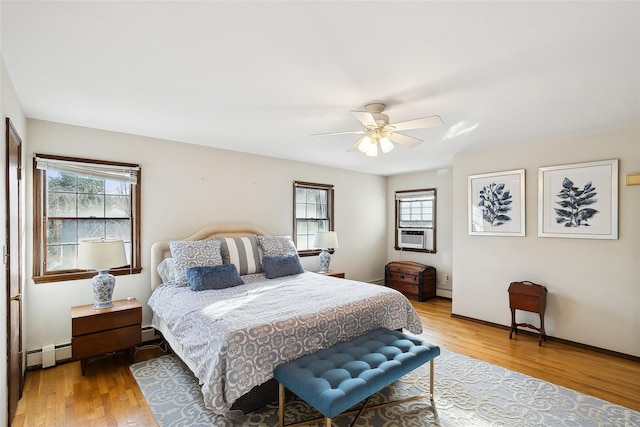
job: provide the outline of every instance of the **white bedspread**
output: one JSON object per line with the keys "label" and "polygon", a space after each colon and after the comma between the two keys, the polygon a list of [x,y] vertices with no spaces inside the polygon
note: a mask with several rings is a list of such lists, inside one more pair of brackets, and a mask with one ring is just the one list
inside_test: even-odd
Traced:
{"label": "white bedspread", "polygon": [[404,328],[415,334],[423,332],[419,317],[406,297],[391,288],[306,272],[302,274],[270,280],[266,279],[227,289],[195,292],[186,287],[180,287],[164,284],[155,289],[148,302],[154,313],[153,327],[157,327],[157,315],[162,319],[182,346],[185,355],[195,362],[197,376],[201,382],[205,405],[217,414],[226,415],[234,402],[252,388],[272,378],[274,368],[281,364],[381,327],[392,329]]}

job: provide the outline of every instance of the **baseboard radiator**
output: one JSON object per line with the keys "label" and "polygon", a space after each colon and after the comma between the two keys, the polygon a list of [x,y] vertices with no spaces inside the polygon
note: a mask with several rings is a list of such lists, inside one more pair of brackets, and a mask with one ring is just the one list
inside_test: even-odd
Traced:
{"label": "baseboard radiator", "polygon": [[[27,356],[26,365],[28,370],[52,367],[58,363],[70,361],[72,359],[71,342],[58,345],[50,344],[44,346],[40,349],[31,350],[27,352]],[[150,326],[142,328],[142,343],[153,341],[159,338],[154,328]]]}

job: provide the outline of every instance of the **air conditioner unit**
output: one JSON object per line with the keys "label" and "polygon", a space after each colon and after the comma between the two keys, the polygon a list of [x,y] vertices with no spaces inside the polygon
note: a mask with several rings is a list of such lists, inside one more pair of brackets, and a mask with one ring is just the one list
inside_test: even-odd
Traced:
{"label": "air conditioner unit", "polygon": [[398,247],[402,248],[423,249],[427,248],[427,229],[404,229],[398,229]]}

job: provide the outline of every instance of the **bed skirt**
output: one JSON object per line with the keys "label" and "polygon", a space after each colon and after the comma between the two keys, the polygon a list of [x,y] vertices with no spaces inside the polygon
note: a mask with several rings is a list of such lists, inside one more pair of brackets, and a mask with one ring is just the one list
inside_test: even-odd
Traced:
{"label": "bed skirt", "polygon": [[270,403],[277,402],[278,400],[278,383],[272,378],[266,382],[253,388],[247,393],[236,400],[232,405],[231,410],[237,410],[241,411],[245,414],[261,408]]}

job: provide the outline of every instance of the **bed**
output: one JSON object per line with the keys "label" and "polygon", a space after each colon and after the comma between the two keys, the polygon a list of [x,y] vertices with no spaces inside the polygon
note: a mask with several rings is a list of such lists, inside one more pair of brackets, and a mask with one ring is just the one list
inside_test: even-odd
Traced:
{"label": "bed", "polygon": [[[182,359],[200,382],[205,405],[217,414],[232,418],[274,400],[273,371],[276,366],[378,328],[405,329],[414,334],[423,332],[420,319],[410,303],[401,293],[386,287],[304,271],[289,237],[268,235],[257,227],[241,226],[209,226],[182,240],[156,242],[151,249],[152,276],[151,281],[152,294],[148,302],[153,314],[152,326],[160,332],[176,354]],[[226,276],[206,276],[214,270],[237,270],[243,284],[228,286],[218,285],[227,281]],[[188,248],[192,258],[187,264],[188,282],[184,283],[185,262],[179,248]],[[221,243],[221,255],[204,250],[193,256],[193,247],[215,249],[216,241]],[[205,274],[202,282],[196,272]]]}

